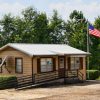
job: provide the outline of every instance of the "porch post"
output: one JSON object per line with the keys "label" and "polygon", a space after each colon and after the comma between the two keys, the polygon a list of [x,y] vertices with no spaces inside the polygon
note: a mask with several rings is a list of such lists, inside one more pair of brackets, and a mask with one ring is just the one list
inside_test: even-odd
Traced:
{"label": "porch post", "polygon": [[64,84],[66,84],[66,56],[64,56]]}
{"label": "porch post", "polygon": [[34,83],[34,77],[33,74],[34,76],[33,67],[33,55],[32,57],[32,83]]}

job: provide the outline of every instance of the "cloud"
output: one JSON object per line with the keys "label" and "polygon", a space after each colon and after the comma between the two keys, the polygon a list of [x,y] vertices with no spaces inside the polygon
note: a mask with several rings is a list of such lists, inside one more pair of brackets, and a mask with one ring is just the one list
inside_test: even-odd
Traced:
{"label": "cloud", "polygon": [[[66,20],[69,18],[69,14],[74,10],[78,10],[83,12],[85,17],[91,21],[92,22],[94,21],[94,17],[95,19],[99,14],[100,8],[99,4],[100,6],[100,0],[59,0],[61,1],[55,0],[36,0],[38,1],[32,0],[28,0],[30,1],[24,0],[10,0],[7,2],[3,1],[5,0],[0,0],[0,19],[4,14],[11,13],[13,15],[20,15],[21,11],[29,6],[33,5],[34,3],[34,5],[37,9],[41,11],[45,11],[50,17],[52,13],[53,8],[54,9],[57,9],[62,18]],[[11,2],[12,1],[14,2]]]}
{"label": "cloud", "polygon": [[95,19],[98,15],[99,16],[100,7],[100,3],[99,3],[95,1],[93,1],[88,3],[81,1],[83,0],[77,0],[73,1],[69,0],[71,1],[61,2],[55,3],[51,3],[49,6],[50,9],[57,9],[60,14],[64,19],[68,19],[69,18],[69,14],[74,10],[82,11],[86,17],[87,18],[91,21],[93,22],[94,21],[94,17]]}
{"label": "cloud", "polygon": [[25,7],[27,6],[17,2],[13,3],[1,2],[0,5],[0,16],[1,18],[4,14],[11,13],[13,15],[19,15],[22,10],[23,9],[27,8]]}

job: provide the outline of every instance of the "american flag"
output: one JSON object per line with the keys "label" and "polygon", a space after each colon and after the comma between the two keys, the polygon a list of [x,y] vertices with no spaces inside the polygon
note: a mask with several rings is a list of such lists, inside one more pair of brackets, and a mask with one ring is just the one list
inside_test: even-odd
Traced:
{"label": "american flag", "polygon": [[100,38],[100,31],[96,29],[91,25],[89,25],[89,34]]}

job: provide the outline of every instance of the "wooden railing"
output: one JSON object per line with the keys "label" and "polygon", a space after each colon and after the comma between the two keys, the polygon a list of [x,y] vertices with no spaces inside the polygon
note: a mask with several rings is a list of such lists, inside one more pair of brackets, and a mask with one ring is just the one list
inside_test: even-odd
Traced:
{"label": "wooden railing", "polygon": [[81,80],[83,80],[83,78],[84,74],[80,71],[78,70],[68,70],[70,71],[66,70],[65,75],[65,77],[69,78],[73,77],[77,77]]}
{"label": "wooden railing", "polygon": [[79,79],[83,81],[83,78],[84,74],[80,71],[78,71],[78,75]]}
{"label": "wooden railing", "polygon": [[17,84],[15,88],[18,88],[28,86],[34,84],[34,80],[32,75],[25,75],[23,76],[17,77]]}
{"label": "wooden railing", "polygon": [[35,74],[34,77],[35,81],[34,79],[35,83],[38,83],[45,82],[49,81],[59,79],[58,71],[53,71],[55,72],[51,72],[45,73]]}
{"label": "wooden railing", "polygon": [[17,88],[25,87],[31,85],[33,85],[46,82],[54,80],[59,79],[58,71],[53,71],[55,72],[42,73],[30,75],[25,75],[21,77],[17,77],[17,81],[18,83],[16,87]]}
{"label": "wooden railing", "polygon": [[74,78],[72,79],[77,78],[79,78],[79,80],[83,80],[83,73],[78,70],[69,70],[71,71],[65,70],[64,75],[64,77],[60,77],[59,71],[48,72],[46,73],[42,73],[30,75],[25,75],[18,77],[17,76],[17,80],[10,80],[8,83],[4,81],[5,82],[0,82],[0,85],[3,85],[8,84],[9,88],[11,85],[14,85],[15,88],[19,88],[33,85],[47,82],[59,79],[63,78],[67,80],[67,78]]}
{"label": "wooden railing", "polygon": [[67,70],[63,73],[65,73],[64,77],[60,77],[59,75],[59,71],[48,72],[46,73],[41,73],[30,75],[25,75],[21,77],[18,77],[17,80],[18,83],[16,88],[25,87],[31,85],[33,85],[47,82],[59,79],[63,78],[67,78],[65,79],[70,78],[76,78],[77,77],[78,79],[78,76],[80,80],[83,80],[83,75],[80,71],[76,70],[71,70],[69,71]]}
{"label": "wooden railing", "polygon": [[78,70],[66,70],[65,75],[65,77],[70,77],[68,78],[73,77],[77,77],[78,75]]}

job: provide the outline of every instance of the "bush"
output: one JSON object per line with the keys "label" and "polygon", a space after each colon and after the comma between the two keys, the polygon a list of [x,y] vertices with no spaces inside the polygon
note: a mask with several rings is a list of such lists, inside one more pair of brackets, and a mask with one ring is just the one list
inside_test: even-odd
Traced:
{"label": "bush", "polygon": [[96,79],[99,80],[100,80],[100,76]]}
{"label": "bush", "polygon": [[[89,78],[90,80],[94,80],[98,78],[99,76],[99,71],[97,70],[87,70],[87,77],[89,72]],[[88,77],[87,78],[88,80]]]}
{"label": "bush", "polygon": [[3,89],[12,88],[16,86],[17,81],[16,78],[17,80],[16,76],[2,76],[4,75],[0,76],[0,89]]}

